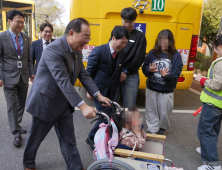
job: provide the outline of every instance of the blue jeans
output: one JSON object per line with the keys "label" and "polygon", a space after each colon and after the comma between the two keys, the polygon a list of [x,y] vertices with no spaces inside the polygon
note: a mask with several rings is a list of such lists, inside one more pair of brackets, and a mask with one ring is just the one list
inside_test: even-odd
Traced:
{"label": "blue jeans", "polygon": [[[123,98],[124,108],[129,108],[136,107],[136,102],[138,90],[140,82],[139,75],[139,74],[137,71],[136,73],[132,73],[128,75],[127,76],[126,80],[122,82],[121,83],[121,89]],[[120,96],[120,93],[119,94]]]}
{"label": "blue jeans", "polygon": [[222,109],[219,108],[214,106],[203,103],[203,105],[201,113],[197,130],[197,135],[200,141],[201,147],[201,157],[204,164],[215,166],[221,165],[221,163],[219,160],[218,154],[217,147],[218,136],[220,132],[220,129],[222,117]]}

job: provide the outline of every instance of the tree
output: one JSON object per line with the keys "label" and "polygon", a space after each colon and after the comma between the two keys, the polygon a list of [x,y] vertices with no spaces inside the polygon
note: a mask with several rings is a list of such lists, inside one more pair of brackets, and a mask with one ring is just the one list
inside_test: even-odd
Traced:
{"label": "tree", "polygon": [[[54,25],[56,25],[56,23],[61,23],[61,18],[65,11],[64,6],[55,0],[34,0],[35,2],[36,17],[37,23],[38,28],[42,23],[46,22],[46,18],[48,22]],[[47,17],[48,15],[48,19]]]}
{"label": "tree", "polygon": [[60,24],[59,27],[57,24],[54,28],[53,35],[54,38],[58,38],[64,35],[64,34],[66,27],[65,28],[64,24]]}
{"label": "tree", "polygon": [[222,0],[206,0],[204,4],[204,9],[202,19],[201,29],[200,34],[200,38],[201,42],[206,43],[209,49],[211,58],[213,55],[213,48],[214,50],[213,42],[218,32],[219,27],[222,14]]}

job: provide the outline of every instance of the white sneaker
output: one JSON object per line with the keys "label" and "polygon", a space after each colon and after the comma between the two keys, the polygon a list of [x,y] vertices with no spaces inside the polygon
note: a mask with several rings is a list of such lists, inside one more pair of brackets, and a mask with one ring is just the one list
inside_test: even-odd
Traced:
{"label": "white sneaker", "polygon": [[221,170],[221,165],[217,166],[205,165],[203,165],[197,168],[199,169],[196,170]]}
{"label": "white sneaker", "polygon": [[201,153],[201,147],[197,147],[196,150],[200,155]]}

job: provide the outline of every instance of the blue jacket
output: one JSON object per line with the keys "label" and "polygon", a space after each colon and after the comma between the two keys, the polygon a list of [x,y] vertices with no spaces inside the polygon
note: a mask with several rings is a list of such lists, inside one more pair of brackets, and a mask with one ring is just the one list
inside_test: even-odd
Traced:
{"label": "blue jacket", "polygon": [[[38,39],[40,40],[37,40],[33,42],[32,41],[31,50],[31,55],[33,63],[34,70],[35,76],[38,68],[38,66],[42,53],[43,49],[43,44],[42,39]],[[56,39],[51,39],[51,43],[52,42]],[[36,64],[35,62],[36,60]]]}
{"label": "blue jacket", "polygon": [[107,96],[108,89],[110,88],[112,96],[111,95],[109,99],[114,100],[117,90],[119,84],[119,80],[121,72],[122,67],[125,59],[125,54],[123,50],[119,52],[117,62],[116,69],[114,73],[112,74],[111,54],[110,52],[109,43],[102,45],[94,48],[88,57],[88,62],[86,71],[87,71],[90,76],[91,76],[103,96]]}
{"label": "blue jacket", "polygon": [[[171,60],[167,59],[168,55],[169,54],[164,53],[161,53],[161,56],[159,60],[158,60],[156,56],[153,52],[155,50],[151,50],[146,57],[142,70],[145,76],[148,77],[147,82],[147,87],[148,89],[163,93],[169,93],[173,92],[176,87],[177,81],[181,73],[183,67],[182,58],[179,52],[177,50],[174,54],[174,55]],[[158,66],[157,67],[158,72],[156,72],[154,73],[149,71],[149,65],[153,63],[154,63]],[[169,74],[165,77],[162,77],[160,70],[162,70],[166,68],[166,66],[169,70]]]}

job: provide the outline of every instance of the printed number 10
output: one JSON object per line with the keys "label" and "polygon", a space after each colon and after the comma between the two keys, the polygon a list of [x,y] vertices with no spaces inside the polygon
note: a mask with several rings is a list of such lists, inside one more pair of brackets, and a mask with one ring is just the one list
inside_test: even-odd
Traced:
{"label": "printed number 10", "polygon": [[153,0],[154,3],[153,8],[152,10],[161,11],[163,10],[164,6],[164,0]]}

